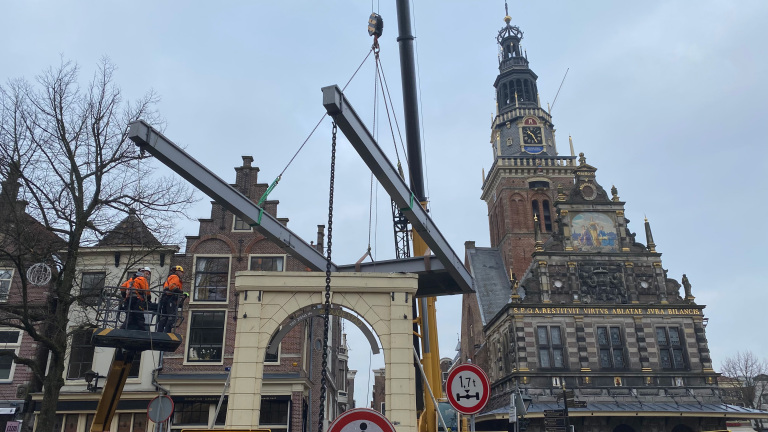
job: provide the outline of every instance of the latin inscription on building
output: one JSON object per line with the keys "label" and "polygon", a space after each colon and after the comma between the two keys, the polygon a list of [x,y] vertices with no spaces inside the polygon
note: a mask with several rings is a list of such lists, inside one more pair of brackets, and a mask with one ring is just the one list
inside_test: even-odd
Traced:
{"label": "latin inscription on building", "polygon": [[699,309],[691,308],[644,308],[622,307],[517,307],[512,309],[513,314],[538,315],[577,315],[602,316],[619,315],[642,316],[701,316],[703,312]]}

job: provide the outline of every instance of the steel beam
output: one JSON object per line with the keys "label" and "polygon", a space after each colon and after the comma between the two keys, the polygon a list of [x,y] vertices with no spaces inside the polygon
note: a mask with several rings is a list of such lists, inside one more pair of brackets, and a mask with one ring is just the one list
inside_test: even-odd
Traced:
{"label": "steel beam", "polygon": [[426,212],[421,206],[418,198],[412,193],[358,116],[337,85],[323,87],[323,104],[327,111],[334,119],[339,127],[395,203],[400,207],[402,212],[442,264],[455,282],[457,289],[452,294],[473,292],[473,280],[470,274]]}
{"label": "steel beam", "polygon": [[[303,241],[300,237],[291,231],[270,214],[264,211],[251,200],[216,175],[144,121],[139,120],[130,123],[129,138],[136,144],[191,183],[228,210],[253,226],[261,215],[261,223],[255,226],[256,230],[283,249],[287,253],[296,258],[312,270],[326,271],[326,259],[317,249]],[[332,265],[331,271],[337,271],[336,266]]]}

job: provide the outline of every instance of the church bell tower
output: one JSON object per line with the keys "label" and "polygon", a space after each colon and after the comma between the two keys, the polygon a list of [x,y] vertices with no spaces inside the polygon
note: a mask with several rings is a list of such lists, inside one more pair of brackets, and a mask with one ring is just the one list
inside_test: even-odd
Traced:
{"label": "church bell tower", "polygon": [[535,225],[545,240],[556,229],[555,210],[553,205],[558,194],[558,187],[567,192],[572,186],[575,157],[571,148],[571,156],[558,156],[554,127],[550,113],[541,108],[537,85],[537,75],[530,69],[526,51],[522,47],[523,32],[516,26],[511,25],[511,16],[504,17],[505,25],[498,33],[497,40],[499,51],[499,73],[494,83],[496,91],[496,114],[491,127],[491,142],[493,154],[493,164],[482,185],[482,199],[487,202],[490,231],[491,246],[499,249],[509,273],[515,273],[519,279],[529,266],[535,245]]}

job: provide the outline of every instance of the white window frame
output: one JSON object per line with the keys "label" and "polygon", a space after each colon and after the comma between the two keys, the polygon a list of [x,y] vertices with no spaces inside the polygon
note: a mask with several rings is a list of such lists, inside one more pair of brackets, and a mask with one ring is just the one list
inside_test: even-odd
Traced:
{"label": "white window frame", "polygon": [[[263,394],[258,397],[263,397],[278,396],[287,397],[288,408],[287,412],[285,428],[288,432],[290,432],[291,419],[293,408],[293,399],[291,394],[285,394],[280,393],[276,394]],[[266,424],[262,425],[260,422],[259,426],[260,428],[273,429],[283,429],[283,424]]]}
{"label": "white window frame", "polygon": [[[85,288],[84,283],[84,276],[87,274],[92,274],[103,273],[104,277],[104,282],[102,288],[102,292],[107,285],[106,283],[108,272],[102,268],[100,269],[95,269],[91,270],[87,269],[80,272],[80,295],[84,296],[87,294],[84,289]],[[99,300],[99,296],[94,299],[89,299],[94,305],[98,306]],[[98,294],[101,295],[101,292]]]}
{"label": "white window frame", "polygon": [[0,279],[0,281],[8,280],[8,288],[4,295],[0,289],[0,303],[7,303],[9,298],[10,290],[13,282],[13,278],[15,273],[15,269],[11,268],[1,267],[0,272],[9,272],[9,279]]}
{"label": "white window frame", "polygon": [[[191,285],[190,298],[189,302],[197,304],[220,305],[224,305],[228,304],[229,300],[230,285],[232,280],[232,254],[200,254],[194,256],[192,268],[193,274]],[[197,274],[197,262],[198,258],[228,258],[227,280],[226,285],[226,295],[225,300],[221,301],[200,300],[196,300],[196,294],[197,286],[196,288]]]}
{"label": "white window frame", "polygon": [[248,270],[251,271],[251,262],[252,258],[269,258],[282,257],[283,261],[282,272],[286,272],[287,258],[287,254],[248,254]]}
{"label": "white window frame", "polygon": [[[215,309],[195,309],[189,310],[187,320],[188,320],[187,331],[183,361],[183,365],[222,365],[224,362],[226,346],[226,341],[228,318],[228,310],[219,308]],[[189,360],[189,346],[191,342],[192,322],[192,314],[198,312],[196,313],[215,312],[224,312],[224,325],[222,333],[222,353],[220,361],[201,361]]]}
{"label": "white window frame", "polygon": [[[18,355],[22,342],[23,335],[21,330],[9,327],[0,327],[0,331],[16,332],[18,334],[16,343],[0,343],[0,349],[5,350],[13,350],[16,355]],[[15,370],[16,366],[16,362],[12,360],[8,378],[0,379],[0,383],[12,383],[14,378]]]}
{"label": "white window frame", "polygon": [[253,232],[253,227],[248,226],[248,228],[246,229],[240,229],[236,228],[236,227],[238,220],[244,224],[246,223],[240,218],[236,215],[233,214],[233,219],[231,232]]}
{"label": "white window frame", "polygon": [[[68,378],[71,364],[72,348],[73,350],[74,333],[72,333],[68,336],[67,343],[67,348],[65,360],[65,364],[66,364],[64,377],[66,382],[71,383],[80,384],[85,382],[85,377]],[[96,348],[94,345],[93,350],[93,355],[91,361],[91,365],[90,369],[92,370],[95,365],[96,355]],[[70,327],[67,332],[73,332],[74,327]],[[80,330],[83,332],[88,332],[88,330]]]}

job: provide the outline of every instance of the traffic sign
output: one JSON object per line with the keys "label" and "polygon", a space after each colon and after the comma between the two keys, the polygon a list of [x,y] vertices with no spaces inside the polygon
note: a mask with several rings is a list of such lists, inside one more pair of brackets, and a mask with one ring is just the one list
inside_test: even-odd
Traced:
{"label": "traffic sign", "polygon": [[566,432],[566,428],[564,426],[562,427],[545,427],[545,432]]}
{"label": "traffic sign", "polygon": [[570,408],[586,408],[587,406],[587,402],[585,401],[578,401],[574,400],[572,401],[568,401],[567,403],[567,407]]}
{"label": "traffic sign", "polygon": [[174,409],[174,404],[172,398],[166,395],[162,395],[154,398],[149,403],[147,411],[147,415],[150,420],[156,423],[161,423],[166,421],[171,415]]}
{"label": "traffic sign", "polygon": [[545,427],[565,427],[565,418],[546,418],[545,417],[544,422]]}
{"label": "traffic sign", "polygon": [[450,372],[446,382],[446,388],[449,403],[459,412],[466,415],[475,414],[484,408],[488,401],[490,394],[490,387],[488,378],[484,371],[476,365],[472,364],[462,364],[455,368]]}
{"label": "traffic sign", "polygon": [[565,411],[561,409],[562,410],[544,410],[544,417],[547,418],[564,418],[565,416]]}
{"label": "traffic sign", "polygon": [[396,432],[395,427],[391,424],[387,418],[377,411],[366,408],[357,408],[344,412],[331,423],[327,432]]}

